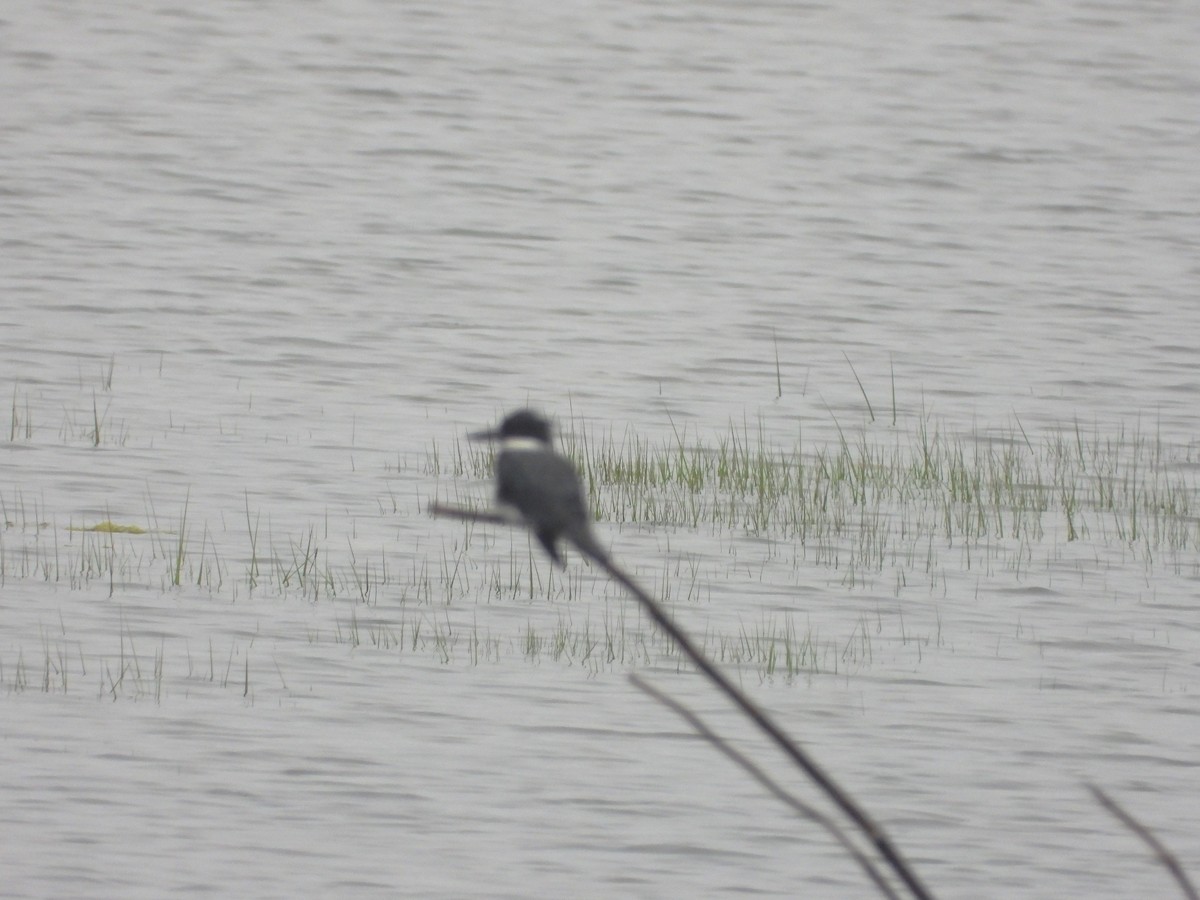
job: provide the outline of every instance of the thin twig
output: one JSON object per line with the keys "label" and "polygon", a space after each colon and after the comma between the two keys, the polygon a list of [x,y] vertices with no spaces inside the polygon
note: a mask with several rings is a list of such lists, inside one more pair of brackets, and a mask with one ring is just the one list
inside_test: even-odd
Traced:
{"label": "thin twig", "polygon": [[1095,784],[1085,784],[1102,806],[1151,848],[1158,860],[1172,875],[1188,900],[1200,900],[1200,896],[1175,856],[1149,829],[1122,807],[1108,794]]}
{"label": "thin twig", "polygon": [[[589,548],[575,544],[582,554],[589,557],[635,597],[643,609],[705,676],[721,690],[815,782],[831,799],[867,836],[879,852],[918,900],[928,900],[933,896],[916,875],[887,834],[831,776],[760,707],[756,704],[715,665],[695,644],[685,631],[670,618],[663,608],[606,555],[598,555]],[[498,512],[472,510],[432,503],[428,507],[430,514],[489,522],[511,523],[513,519]]]}
{"label": "thin twig", "polygon": [[774,349],[777,386],[777,395],[776,399],[782,398],[782,382],[779,358],[777,336],[773,329],[772,331],[772,337]]}
{"label": "thin twig", "polygon": [[800,815],[815,822],[827,830],[859,864],[884,895],[892,900],[899,900],[898,896],[873,863],[850,839],[832,818],[788,792],[760,767],[733,746],[718,735],[697,715],[678,701],[653,686],[636,674],[632,674],[628,677],[634,685],[688,722],[694,730],[728,758],[743,769],[778,799],[789,806]]}
{"label": "thin twig", "polygon": [[843,350],[843,355],[847,362],[850,368],[866,404],[871,421],[874,422],[875,418],[869,398],[861,381],[854,367],[847,354]]}
{"label": "thin twig", "polygon": [[831,776],[760,707],[755,703],[699,650],[689,637],[643,589],[608,558],[595,560],[613,578],[635,596],[652,619],[668,634],[691,661],[800,767],[869,838],[884,858],[917,898],[927,900],[933,896],[917,877],[886,833]]}
{"label": "thin twig", "polygon": [[482,522],[489,524],[498,524],[513,525],[513,518],[495,510],[481,509],[475,509],[445,505],[435,501],[427,504],[427,510],[430,515],[445,517],[466,521]]}

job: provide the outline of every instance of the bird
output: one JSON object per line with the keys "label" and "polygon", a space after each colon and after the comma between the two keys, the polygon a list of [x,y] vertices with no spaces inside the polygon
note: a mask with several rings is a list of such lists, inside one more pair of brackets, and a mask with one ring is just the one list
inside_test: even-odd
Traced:
{"label": "bird", "polygon": [[510,517],[525,525],[537,538],[553,561],[561,567],[566,567],[558,548],[560,540],[564,540],[601,565],[607,562],[609,556],[594,534],[583,488],[578,472],[568,459],[554,450],[551,439],[552,429],[548,419],[530,409],[520,409],[506,416],[497,428],[468,434],[471,440],[498,440],[500,445],[495,464],[496,503]]}

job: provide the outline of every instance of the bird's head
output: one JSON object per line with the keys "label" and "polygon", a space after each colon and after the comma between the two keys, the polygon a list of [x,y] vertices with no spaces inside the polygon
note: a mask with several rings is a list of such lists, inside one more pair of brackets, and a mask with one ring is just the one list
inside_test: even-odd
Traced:
{"label": "bird's head", "polygon": [[551,426],[549,420],[530,409],[521,409],[510,414],[503,419],[498,428],[470,434],[469,438],[473,440],[488,440],[499,439],[507,443],[530,441],[548,447],[551,442]]}

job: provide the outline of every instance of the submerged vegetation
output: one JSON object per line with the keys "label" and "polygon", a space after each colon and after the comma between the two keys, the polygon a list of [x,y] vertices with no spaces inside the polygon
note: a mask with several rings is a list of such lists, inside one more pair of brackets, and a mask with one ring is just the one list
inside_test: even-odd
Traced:
{"label": "submerged vegetation", "polygon": [[1048,530],[1060,530],[1067,541],[1095,532],[1102,541],[1115,540],[1157,549],[1195,550],[1200,544],[1200,526],[1190,507],[1195,497],[1194,459],[1173,452],[1140,434],[1084,435],[1078,428],[1047,439],[1039,448],[1014,435],[951,437],[922,422],[915,434],[895,436],[890,442],[873,443],[867,433],[806,454],[800,446],[787,450],[772,448],[764,439],[733,428],[713,446],[683,440],[653,448],[633,435],[619,442],[581,440],[570,448],[586,475],[601,519],[695,526],[707,524],[801,542],[861,536],[859,558],[882,563],[887,545],[911,535],[934,536],[949,542],[991,539],[1040,540]]}
{"label": "submerged vegetation", "polygon": [[[1000,541],[1035,543],[1048,537],[1068,542],[1090,539],[1104,545],[1117,543],[1147,554],[1169,551],[1192,554],[1200,549],[1200,517],[1195,510],[1200,453],[1195,446],[1173,447],[1140,432],[1086,433],[1077,425],[1033,444],[1024,433],[950,435],[923,418],[913,433],[887,432],[881,441],[865,430],[851,439],[842,434],[836,445],[806,450],[800,442],[789,448],[775,447],[758,431],[732,426],[714,441],[678,434],[670,441],[655,443],[632,432],[596,436],[583,427],[566,434],[564,448],[584,477],[593,511],[600,522],[739,532],[771,539],[830,548],[811,563],[849,561],[877,572],[889,564],[915,565],[914,546],[932,539],[945,546]],[[449,474],[486,480],[492,465],[488,451],[456,446]],[[436,446],[430,456],[431,474],[446,472]]]}
{"label": "submerged vegetation", "polygon": [[[704,650],[716,660],[770,678],[853,670],[872,663],[881,646],[922,648],[942,645],[940,621],[914,634],[900,617],[850,618],[825,635],[788,596],[800,580],[892,598],[945,595],[947,575],[1002,576],[1026,582],[1044,572],[1112,560],[1200,575],[1200,518],[1197,514],[1197,447],[1172,445],[1136,429],[1107,434],[1073,425],[1032,441],[1018,424],[1007,432],[952,434],[924,417],[910,430],[866,426],[825,446],[783,445],[743,423],[711,437],[676,431],[657,441],[632,432],[599,431],[581,422],[565,423],[562,447],[581,471],[595,516],[611,541],[627,530],[650,532],[658,540],[637,569],[663,603],[697,607]],[[189,488],[167,506],[146,488],[143,523],[103,517],[62,525],[42,501],[0,492],[0,582],[37,581],[72,589],[101,588],[116,602],[130,590],[169,594],[189,587],[222,602],[296,599],[333,612],[307,630],[308,639],[396,653],[420,653],[440,663],[476,665],[515,657],[582,667],[591,673],[630,666],[684,666],[667,639],[640,617],[630,622],[624,606],[596,573],[574,564],[562,572],[544,563],[522,534],[465,523],[434,525],[424,517],[425,496],[406,509],[390,487],[379,501],[370,542],[359,537],[369,526],[355,519],[341,536],[328,520],[280,534],[246,491],[241,509],[221,511],[217,527],[205,521]],[[455,498],[488,503],[492,456],[488,447],[457,441],[448,449],[433,443],[423,458],[388,474],[433,479]],[[46,640],[41,652],[0,646],[0,686],[67,689],[72,659],[80,675],[90,671],[82,651]],[[712,603],[713,592],[743,596],[757,580],[776,598],[747,622]],[[11,433],[18,440],[28,428],[29,409],[14,398]],[[109,679],[109,691],[146,681],[127,673]],[[475,613],[482,604],[518,610],[501,618]],[[247,646],[243,687],[251,693],[253,672]],[[163,671],[161,658],[139,671]]]}
{"label": "submerged vegetation", "polygon": [[[1196,445],[1173,445],[1136,429],[1107,434],[1074,426],[1031,439],[1018,424],[1007,432],[955,434],[922,417],[911,430],[865,426],[824,446],[786,445],[744,424],[711,437],[675,432],[661,440],[569,423],[562,445],[582,474],[603,537],[619,544],[630,530],[646,548],[630,566],[652,589],[634,606],[593,568],[552,568],[523,532],[462,522],[434,527],[427,517],[427,488],[482,506],[490,501],[491,450],[455,441],[448,453],[435,443],[416,465],[398,465],[385,476],[422,484],[410,507],[386,484],[375,515],[336,517],[279,532],[245,489],[232,508],[207,506],[183,484],[166,503],[146,486],[143,522],[103,509],[63,525],[41,496],[0,492],[0,585],[17,624],[0,641],[0,690],[159,702],[168,695],[219,691],[251,703],[344,679],[347,660],[360,656],[370,679],[388,662],[474,667],[513,660],[575,668],[589,676],[638,668],[714,672],[739,697],[738,680],[791,681],[862,671],[885,659],[909,670],[954,641],[944,637],[939,600],[968,596],[985,579],[1016,583],[1025,595],[1065,570],[1077,578],[1132,567],[1149,583],[1155,569],[1191,579],[1200,575]],[[90,431],[69,418],[60,436],[91,445],[124,447],[126,435],[92,399]],[[31,411],[14,396],[9,441],[31,440]],[[1102,803],[1167,859],[1133,819],[1097,788]],[[817,621],[808,598],[834,593],[843,601]],[[864,818],[864,830],[903,878],[908,865],[883,851],[879,829]],[[65,589],[85,599],[66,617],[61,602],[39,605]],[[700,724],[697,729],[737,762],[738,751]],[[807,818],[822,818],[776,786]],[[808,753],[782,735],[798,761]],[[886,896],[896,894],[865,864]],[[913,874],[913,896],[928,896]],[[762,777],[752,760],[738,763]],[[744,708],[765,715],[748,697]]]}

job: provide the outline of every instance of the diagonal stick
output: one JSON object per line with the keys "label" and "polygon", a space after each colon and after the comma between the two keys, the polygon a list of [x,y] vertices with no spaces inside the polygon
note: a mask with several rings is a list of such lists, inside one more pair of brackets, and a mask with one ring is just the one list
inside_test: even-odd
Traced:
{"label": "diagonal stick", "polygon": [[790,806],[800,815],[816,822],[827,830],[859,864],[884,895],[892,900],[900,899],[872,862],[850,839],[834,820],[819,810],[804,802],[783,788],[760,767],[727,741],[720,737],[697,715],[681,703],[653,686],[636,674],[632,674],[628,677],[634,685],[687,721],[697,733],[733,762],[742,768],[779,800]]}
{"label": "diagonal stick", "polygon": [[1102,806],[1151,848],[1159,862],[1167,869],[1177,882],[1186,897],[1190,900],[1200,900],[1200,896],[1175,856],[1152,832],[1115,801],[1112,797],[1095,784],[1087,783],[1087,787]]}
{"label": "diagonal stick", "polygon": [[[705,676],[720,689],[768,736],[788,755],[866,835],[883,857],[918,900],[932,900],[933,896],[916,875],[887,834],[832,777],[761,708],[756,704],[711,661],[705,656],[683,629],[674,622],[661,606],[609,558],[575,544],[582,554],[590,558],[635,597],[645,611]],[[497,512],[485,510],[480,511],[434,503],[427,505],[431,514],[467,520],[512,524],[512,518]]]}

